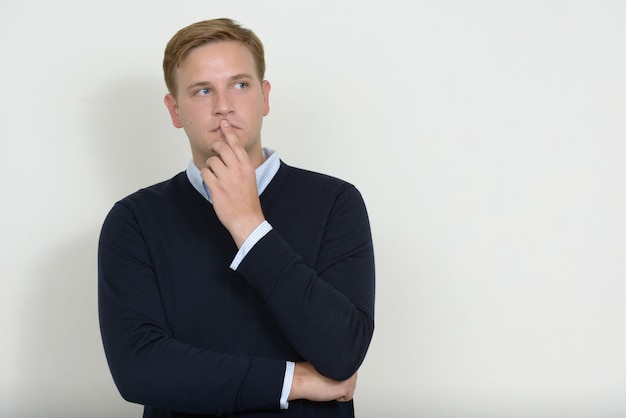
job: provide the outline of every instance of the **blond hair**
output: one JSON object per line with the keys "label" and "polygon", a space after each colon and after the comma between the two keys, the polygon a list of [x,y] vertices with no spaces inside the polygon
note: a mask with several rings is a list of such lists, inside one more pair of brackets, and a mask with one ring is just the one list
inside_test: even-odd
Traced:
{"label": "blond hair", "polygon": [[219,18],[197,22],[179,30],[170,40],[165,49],[163,63],[164,78],[168,90],[172,95],[176,95],[177,89],[175,71],[182,63],[192,49],[215,42],[232,40],[241,42],[250,50],[256,65],[256,69],[259,81],[263,81],[265,72],[264,46],[255,33],[231,19],[225,18]]}

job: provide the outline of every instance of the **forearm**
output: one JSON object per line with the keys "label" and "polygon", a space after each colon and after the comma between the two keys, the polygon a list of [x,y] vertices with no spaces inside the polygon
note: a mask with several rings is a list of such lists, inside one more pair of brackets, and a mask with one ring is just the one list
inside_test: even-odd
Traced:
{"label": "forearm", "polygon": [[[255,248],[248,256],[240,268],[262,293],[268,308],[295,349],[307,361],[311,362],[323,374],[337,380],[345,380],[354,374],[363,360],[372,337],[374,325],[372,307],[363,300],[356,301],[351,299],[302,262],[298,256],[294,254],[274,230],[258,243],[273,251],[258,251],[260,247]],[[261,264],[265,267],[252,271],[248,270],[249,266]],[[362,287],[369,287],[365,282]]]}
{"label": "forearm", "polygon": [[[150,253],[142,244],[143,238],[136,233],[138,229],[132,216],[122,207],[117,206],[103,228],[99,249],[98,297],[101,332],[108,363],[115,382],[124,398],[131,401],[164,409],[194,413],[229,413],[242,410],[277,409],[285,371],[285,361],[213,351],[181,340],[179,333],[175,336],[171,326],[172,317],[166,315],[163,290],[157,283]],[[171,300],[165,304],[171,307]]]}
{"label": "forearm", "polygon": [[354,374],[362,362],[372,337],[374,325],[374,262],[372,242],[364,206],[355,189],[348,189],[338,200],[337,208],[326,223],[327,227],[319,240],[320,245],[313,260],[309,255],[308,264],[275,228],[262,238],[247,255],[237,270],[261,295],[267,307],[296,351],[307,361],[311,362],[322,373],[337,380],[345,380]]}
{"label": "forearm", "polygon": [[153,315],[148,319],[134,309],[122,306],[103,290],[100,295],[100,318],[103,342],[112,376],[122,396],[129,401],[175,411],[191,413],[230,413],[242,410],[277,409],[285,371],[285,361],[214,352],[184,343],[173,338],[167,329],[158,324],[158,315]]}

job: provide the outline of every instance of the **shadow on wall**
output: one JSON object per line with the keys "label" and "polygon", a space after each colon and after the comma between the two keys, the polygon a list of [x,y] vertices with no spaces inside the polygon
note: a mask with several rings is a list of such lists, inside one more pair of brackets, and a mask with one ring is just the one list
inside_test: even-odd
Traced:
{"label": "shadow on wall", "polygon": [[140,416],[135,405],[128,404],[118,395],[108,371],[100,338],[97,315],[96,240],[99,230],[94,228],[77,236],[69,242],[61,243],[42,260],[34,266],[27,280],[32,284],[22,304],[24,308],[19,317],[21,334],[19,344],[18,371],[12,417],[57,416]]}
{"label": "shadow on wall", "polygon": [[[100,337],[97,313],[97,243],[103,218],[97,213],[95,223],[86,230],[76,232],[75,236],[50,246],[49,253],[33,264],[27,278],[29,285],[21,304],[23,308],[18,317],[20,333],[17,363],[19,374],[15,383],[14,418],[40,416],[92,416],[98,418],[101,410],[102,416],[140,416],[139,407],[125,402],[115,388],[107,367]],[[84,163],[97,173],[97,183],[92,186],[104,194],[102,211],[103,217],[118,199],[138,189],[169,178],[185,169],[190,156],[186,137],[172,126],[166,109],[162,101],[165,90],[160,80],[143,77],[130,77],[114,80],[98,87],[87,101],[86,130],[93,148],[93,159]]]}

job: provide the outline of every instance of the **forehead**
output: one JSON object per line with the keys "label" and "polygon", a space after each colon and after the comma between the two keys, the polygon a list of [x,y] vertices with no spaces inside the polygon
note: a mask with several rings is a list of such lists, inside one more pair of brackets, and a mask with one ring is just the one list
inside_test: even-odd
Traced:
{"label": "forehead", "polygon": [[243,74],[254,75],[256,66],[251,52],[244,44],[238,41],[218,41],[194,48],[190,51],[181,63],[177,70],[178,76],[184,78],[192,77],[193,78],[200,76],[205,77],[219,77],[223,76],[227,77],[236,74]]}

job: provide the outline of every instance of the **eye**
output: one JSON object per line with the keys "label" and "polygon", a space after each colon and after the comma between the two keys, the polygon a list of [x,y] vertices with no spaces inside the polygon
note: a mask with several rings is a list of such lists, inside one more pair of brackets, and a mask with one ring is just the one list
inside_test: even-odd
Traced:
{"label": "eye", "polygon": [[235,88],[240,90],[245,89],[248,85],[248,83],[246,82],[239,82],[235,84]]}
{"label": "eye", "polygon": [[210,93],[210,89],[206,88],[202,88],[196,92],[196,95],[203,96],[208,95]]}

